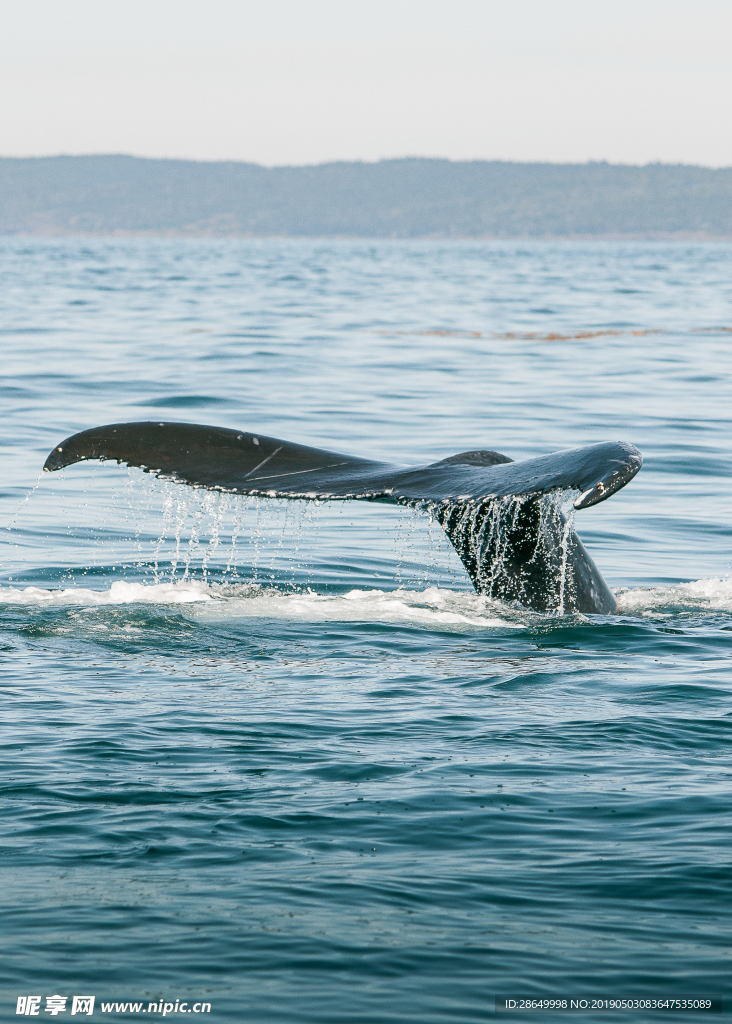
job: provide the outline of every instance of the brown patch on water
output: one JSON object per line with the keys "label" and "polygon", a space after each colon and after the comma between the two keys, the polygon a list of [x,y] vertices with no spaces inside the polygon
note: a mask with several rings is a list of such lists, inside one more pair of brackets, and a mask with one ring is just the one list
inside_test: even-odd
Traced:
{"label": "brown patch on water", "polygon": [[[466,331],[433,329],[431,330],[382,330],[377,333],[383,336],[431,336],[465,338],[483,338],[495,340],[563,341],[590,339],[605,336],[621,336],[625,335],[638,336],[651,335],[661,333],[661,329],[622,330],[614,329],[607,329],[592,331],[586,330],[567,333],[549,332],[550,333],[530,332],[483,333],[478,331]],[[710,328],[701,328],[698,330],[714,330]]]}
{"label": "brown patch on water", "polygon": [[522,333],[512,332],[491,335],[492,337],[504,340],[528,340],[551,341],[579,340],[607,336],[620,336],[624,335],[643,336],[661,333],[660,329],[626,330],[606,329],[594,331],[579,331],[563,334],[552,332],[546,334],[535,332]]}

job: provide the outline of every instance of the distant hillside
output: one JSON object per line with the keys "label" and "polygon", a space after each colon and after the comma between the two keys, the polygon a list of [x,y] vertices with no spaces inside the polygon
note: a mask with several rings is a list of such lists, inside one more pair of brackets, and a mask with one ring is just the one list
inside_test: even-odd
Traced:
{"label": "distant hillside", "polygon": [[119,155],[0,159],[0,233],[65,234],[71,233],[275,236],[363,236],[387,238],[449,237],[732,237],[732,167],[718,170],[684,165],[625,166],[596,163],[567,165],[476,161],[464,162],[417,158],[386,160],[377,163],[341,162],[315,166],[268,168],[246,163],[145,159]]}

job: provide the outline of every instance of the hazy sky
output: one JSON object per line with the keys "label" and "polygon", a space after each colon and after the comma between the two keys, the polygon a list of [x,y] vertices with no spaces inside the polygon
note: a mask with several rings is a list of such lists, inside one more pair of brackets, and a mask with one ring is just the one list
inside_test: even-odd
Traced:
{"label": "hazy sky", "polygon": [[148,156],[243,160],[273,165],[413,155],[494,159],[645,163],[653,160],[732,166],[732,0],[282,0],[3,0],[0,12],[0,155],[121,152]]}

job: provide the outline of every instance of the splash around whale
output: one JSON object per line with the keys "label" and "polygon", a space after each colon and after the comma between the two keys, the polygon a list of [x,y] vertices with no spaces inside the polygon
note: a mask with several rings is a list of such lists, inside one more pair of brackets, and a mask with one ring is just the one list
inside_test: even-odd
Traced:
{"label": "splash around whale", "polygon": [[[411,467],[380,462],[309,447],[253,433],[206,425],[156,421],[102,425],[73,435],[52,449],[43,468],[50,472],[86,460],[113,460],[182,484],[237,494],[287,499],[356,500],[404,505],[426,511],[440,523],[456,550],[478,593],[494,598],[517,603],[540,612],[610,614],[616,612],[616,600],[574,529],[573,511],[586,509],[608,498],[635,477],[643,462],[638,448],[623,442],[605,442],[517,462],[493,450],[470,450],[425,466]],[[578,492],[570,517],[564,514],[558,498],[568,491]]]}

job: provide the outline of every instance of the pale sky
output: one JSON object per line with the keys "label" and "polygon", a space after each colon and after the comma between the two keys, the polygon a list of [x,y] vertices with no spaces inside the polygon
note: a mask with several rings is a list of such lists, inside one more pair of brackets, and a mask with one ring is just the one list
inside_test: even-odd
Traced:
{"label": "pale sky", "polygon": [[677,162],[732,166],[732,0],[305,0],[4,0],[0,8],[0,156],[101,153],[214,160],[232,159],[274,165],[407,156],[546,161]]}

